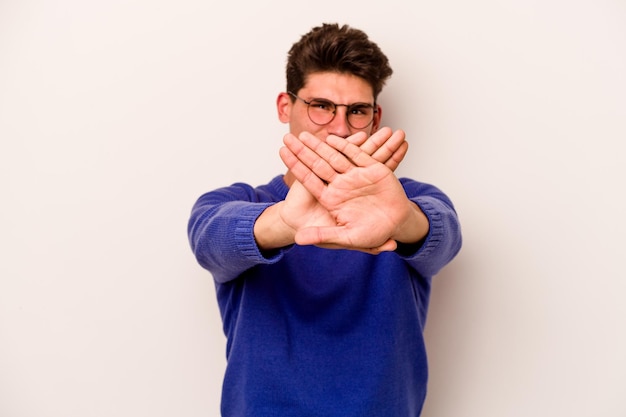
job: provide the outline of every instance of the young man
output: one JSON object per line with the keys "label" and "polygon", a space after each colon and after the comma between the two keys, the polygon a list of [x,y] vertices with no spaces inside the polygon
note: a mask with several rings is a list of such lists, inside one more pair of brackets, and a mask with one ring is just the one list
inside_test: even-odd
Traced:
{"label": "young man", "polygon": [[222,416],[359,416],[419,416],[425,398],[427,381],[427,364],[423,335],[432,277],[458,254],[461,246],[460,227],[452,202],[436,187],[404,178],[399,179],[392,173],[408,151],[403,132],[381,127],[382,107],[375,101],[392,71],[384,54],[362,31],[346,26],[326,23],[307,32],[289,51],[287,69],[287,91],[277,95],[278,119],[290,125],[280,155],[288,170],[265,185],[254,187],[240,182],[202,195],[193,207],[188,228],[191,247],[199,263],[213,275],[227,342],[227,368],[223,383]]}

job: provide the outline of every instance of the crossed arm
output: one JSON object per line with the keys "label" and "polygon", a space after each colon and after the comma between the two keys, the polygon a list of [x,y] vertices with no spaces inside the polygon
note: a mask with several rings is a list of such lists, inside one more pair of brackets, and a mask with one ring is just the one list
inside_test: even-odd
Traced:
{"label": "crossed arm", "polygon": [[383,128],[368,137],[362,131],[346,139],[330,135],[324,142],[306,131],[297,136],[288,133],[284,138],[284,146],[280,151],[281,158],[295,179],[285,200],[269,207],[258,217],[254,230],[258,246],[267,250],[285,246],[293,243],[331,248],[353,249],[375,254],[396,249],[397,242],[416,243],[427,235],[429,228],[428,219],[415,203],[408,199],[401,184],[393,173],[406,154],[408,145],[403,131],[392,132],[390,128]]}

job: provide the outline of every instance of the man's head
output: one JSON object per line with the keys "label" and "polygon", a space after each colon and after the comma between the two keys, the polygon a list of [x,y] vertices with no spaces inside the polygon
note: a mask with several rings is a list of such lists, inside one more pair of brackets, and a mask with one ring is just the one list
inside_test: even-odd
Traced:
{"label": "man's head", "polygon": [[383,109],[375,102],[386,81],[393,74],[387,58],[376,44],[369,40],[367,35],[362,31],[345,25],[331,24],[324,24],[312,29],[293,45],[288,54],[287,71],[287,91],[279,94],[276,102],[280,121],[290,124],[290,132],[297,135],[306,130],[324,140],[329,135],[347,137],[361,130],[369,135],[379,128]]}
{"label": "man's head", "polygon": [[360,30],[345,25],[341,26],[337,24],[323,24],[312,29],[293,45],[289,51],[286,72],[287,90],[297,94],[302,87],[306,84],[308,76],[313,73],[332,72],[356,76],[366,81],[372,88],[374,101],[376,100],[386,81],[391,76],[392,71],[387,58],[376,44],[369,40],[367,34]]}

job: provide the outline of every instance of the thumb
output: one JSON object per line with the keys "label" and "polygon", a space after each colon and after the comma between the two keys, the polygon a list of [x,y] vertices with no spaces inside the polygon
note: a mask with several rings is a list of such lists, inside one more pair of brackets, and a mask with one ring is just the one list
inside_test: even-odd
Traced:
{"label": "thumb", "polygon": [[313,226],[303,228],[297,231],[294,237],[295,243],[299,245],[315,245],[328,248],[357,250],[372,254],[378,254],[382,252],[393,251],[397,248],[397,243],[394,239],[389,239],[379,246],[375,247],[368,247],[355,245],[345,238],[345,226]]}

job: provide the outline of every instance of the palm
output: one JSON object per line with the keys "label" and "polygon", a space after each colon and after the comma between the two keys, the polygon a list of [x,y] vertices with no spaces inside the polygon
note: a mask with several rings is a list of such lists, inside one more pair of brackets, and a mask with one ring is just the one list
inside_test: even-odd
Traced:
{"label": "palm", "polygon": [[[332,218],[333,224],[314,224],[318,227],[328,227],[327,231],[331,231],[334,236],[330,238],[333,243],[351,247],[374,248],[381,246],[387,241],[394,231],[395,226],[403,214],[405,195],[401,185],[390,170],[380,163],[376,163],[367,167],[354,167],[347,172],[337,175],[334,180],[324,187],[318,197],[319,204],[325,208]],[[299,238],[305,241],[311,240],[315,242],[318,228],[301,231]]]}
{"label": "palm", "polygon": [[281,217],[286,224],[295,230],[299,230],[303,228],[315,226],[331,226],[335,224],[334,220],[328,210],[323,206],[304,188],[300,182],[295,181],[290,188],[288,193],[285,199],[285,203],[281,210]]}

